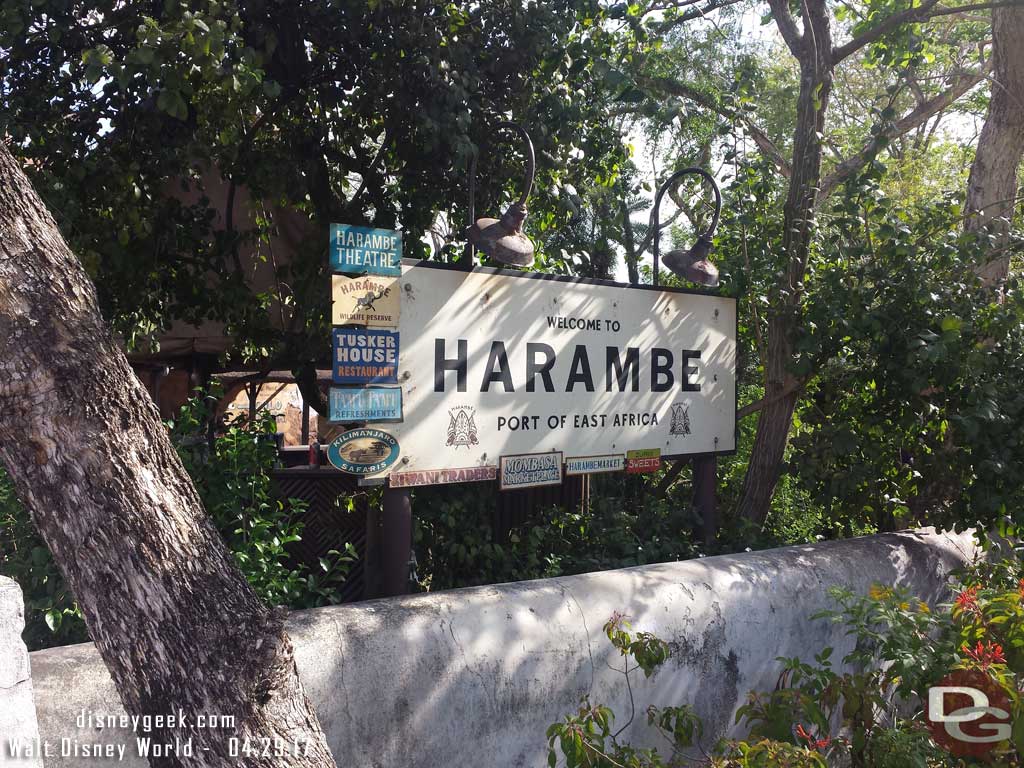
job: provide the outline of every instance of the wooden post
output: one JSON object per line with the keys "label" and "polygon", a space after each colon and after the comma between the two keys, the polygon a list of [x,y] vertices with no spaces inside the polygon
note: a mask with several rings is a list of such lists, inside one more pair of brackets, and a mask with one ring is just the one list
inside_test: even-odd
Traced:
{"label": "wooden post", "polygon": [[693,458],[693,504],[702,522],[702,530],[705,546],[711,546],[715,541],[718,529],[717,498],[717,455],[711,455]]}
{"label": "wooden post", "polygon": [[398,489],[386,488],[383,493],[383,501],[380,508],[370,508],[367,513],[367,524],[365,594],[367,599],[407,594],[409,590],[409,582],[412,535],[412,518],[410,493],[408,489]]}
{"label": "wooden post", "polygon": [[256,383],[252,382],[248,388],[248,419],[249,427],[251,430],[254,423],[256,418],[257,405],[258,388]]}

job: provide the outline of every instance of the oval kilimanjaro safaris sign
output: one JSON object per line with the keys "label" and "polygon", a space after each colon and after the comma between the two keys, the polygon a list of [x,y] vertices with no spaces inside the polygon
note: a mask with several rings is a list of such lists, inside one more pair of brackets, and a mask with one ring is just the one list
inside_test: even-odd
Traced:
{"label": "oval kilimanjaro safaris sign", "polygon": [[473,473],[492,478],[505,457],[562,453],[564,467],[586,472],[621,469],[628,451],[648,451],[665,459],[697,454],[721,454],[735,451],[736,403],[736,299],[668,287],[630,286],[608,282],[484,268],[464,270],[445,265],[405,260],[394,292],[400,296],[398,377],[402,392],[404,422],[386,427],[402,445],[400,470],[390,474],[392,486],[445,482],[444,477]]}
{"label": "oval kilimanjaro safaris sign", "polygon": [[379,429],[363,428],[348,431],[336,438],[327,448],[328,461],[336,468],[347,473],[359,475],[371,475],[383,472],[393,465],[399,456],[399,442],[390,434]]}

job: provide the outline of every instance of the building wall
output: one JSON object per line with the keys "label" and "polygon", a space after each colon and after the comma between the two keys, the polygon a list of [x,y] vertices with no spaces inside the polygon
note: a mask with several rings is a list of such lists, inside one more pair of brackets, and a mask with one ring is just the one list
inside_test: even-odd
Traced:
{"label": "building wall", "polygon": [[[825,589],[838,584],[863,592],[873,583],[906,586],[924,600],[943,598],[949,571],[975,555],[971,536],[918,531],[544,580],[466,589],[297,612],[288,620],[301,678],[320,715],[339,767],[433,768],[469,765],[532,767],[546,764],[545,728],[578,705],[584,693],[613,708],[621,724],[628,718],[630,696],[621,673],[622,660],[603,637],[602,626],[615,611],[629,616],[634,628],[653,632],[671,645],[673,657],[652,679],[632,678],[638,713],[624,738],[654,746],[643,711],[648,704],[692,704],[705,721],[707,744],[735,730],[734,714],[750,690],[771,690],[779,672],[777,656],[799,656],[808,660],[825,646],[834,646],[837,660],[851,648],[841,626],[808,618],[831,604]],[[131,740],[130,733],[75,728],[80,711],[115,713],[122,711],[105,669],[90,644],[32,653],[40,729],[44,741],[58,745],[62,737],[78,742]],[[55,757],[46,761],[47,767],[108,765],[103,761]],[[137,758],[121,765],[144,766]]]}

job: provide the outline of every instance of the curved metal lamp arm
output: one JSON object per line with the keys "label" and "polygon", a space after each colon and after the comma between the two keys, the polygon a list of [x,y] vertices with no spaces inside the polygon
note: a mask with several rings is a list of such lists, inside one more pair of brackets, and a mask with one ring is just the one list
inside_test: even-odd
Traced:
{"label": "curved metal lamp arm", "polygon": [[660,247],[660,206],[662,198],[675,182],[687,175],[698,175],[710,184],[714,192],[715,200],[715,206],[712,222],[705,232],[699,235],[699,239],[710,239],[717,228],[720,217],[722,205],[721,192],[715,179],[705,170],[697,167],[687,167],[672,174],[657,191],[653,208],[651,225],[653,229],[653,285],[659,285]]}
{"label": "curved metal lamp arm", "polygon": [[[535,155],[532,141],[527,131],[522,125],[509,121],[499,121],[494,127],[495,132],[503,128],[513,129],[519,136],[523,143],[527,162],[525,179],[522,192],[516,204],[525,208],[526,203],[532,192],[535,176]],[[478,156],[478,150],[471,152],[468,171],[468,217],[467,226],[472,227],[476,221],[475,210],[475,180]],[[472,267],[472,260],[475,254],[475,248],[468,242],[462,260],[467,268]]]}
{"label": "curved metal lamp arm", "polygon": [[535,175],[535,156],[532,141],[527,131],[522,125],[509,121],[501,121],[495,125],[495,131],[505,127],[516,131],[522,141],[527,161],[525,179],[522,192],[518,201],[519,205],[524,206],[532,192]]}

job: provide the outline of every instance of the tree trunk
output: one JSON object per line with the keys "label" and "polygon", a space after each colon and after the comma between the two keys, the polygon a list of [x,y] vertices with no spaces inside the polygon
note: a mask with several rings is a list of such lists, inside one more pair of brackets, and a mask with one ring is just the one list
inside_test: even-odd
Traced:
{"label": "tree trunk", "polygon": [[971,215],[966,222],[967,230],[979,230],[991,224],[997,235],[992,256],[986,263],[978,265],[978,273],[987,285],[997,285],[1008,278],[1010,255],[1005,249],[1009,239],[1009,225],[1016,207],[1018,173],[1024,153],[1024,6],[995,7],[992,11],[993,55],[993,79],[988,113],[980,136],[968,183],[966,206]]}
{"label": "tree trunk", "polygon": [[756,433],[740,499],[739,515],[761,525],[767,516],[781,471],[793,415],[799,395],[796,390],[780,398],[779,393],[793,382],[787,370],[793,354],[789,336],[791,328],[778,316],[769,319],[766,369],[765,404],[759,415]]}
{"label": "tree trunk", "polygon": [[786,4],[774,0],[771,7],[787,42],[800,63],[801,75],[790,179],[785,207],[782,249],[787,258],[786,274],[772,292],[765,367],[765,405],[760,414],[754,443],[741,494],[739,515],[757,523],[763,523],[768,513],[780,474],[792,418],[799,395],[797,391],[781,396],[795,381],[789,369],[793,362],[793,336],[799,326],[804,280],[813,232],[814,209],[820,180],[824,122],[833,82],[832,42],[829,16],[823,0],[813,0],[805,4],[804,34],[798,37]]}
{"label": "tree trunk", "polygon": [[[192,743],[194,756],[181,749],[150,763],[165,766],[334,766],[322,729],[298,679],[290,641],[283,628],[283,612],[265,607],[240,574],[178,459],[155,408],[99,314],[93,285],[61,236],[54,221],[7,149],[0,145],[0,458],[80,603],[91,636],[108,667],[127,711],[136,715],[185,715],[179,728],[168,722],[152,730],[153,743]],[[202,715],[235,716],[234,730],[200,728],[196,718]],[[237,736],[241,757],[229,756],[229,738]],[[271,756],[261,756],[268,742]],[[273,755],[278,744],[286,754]],[[246,756],[246,743],[256,752]]]}

